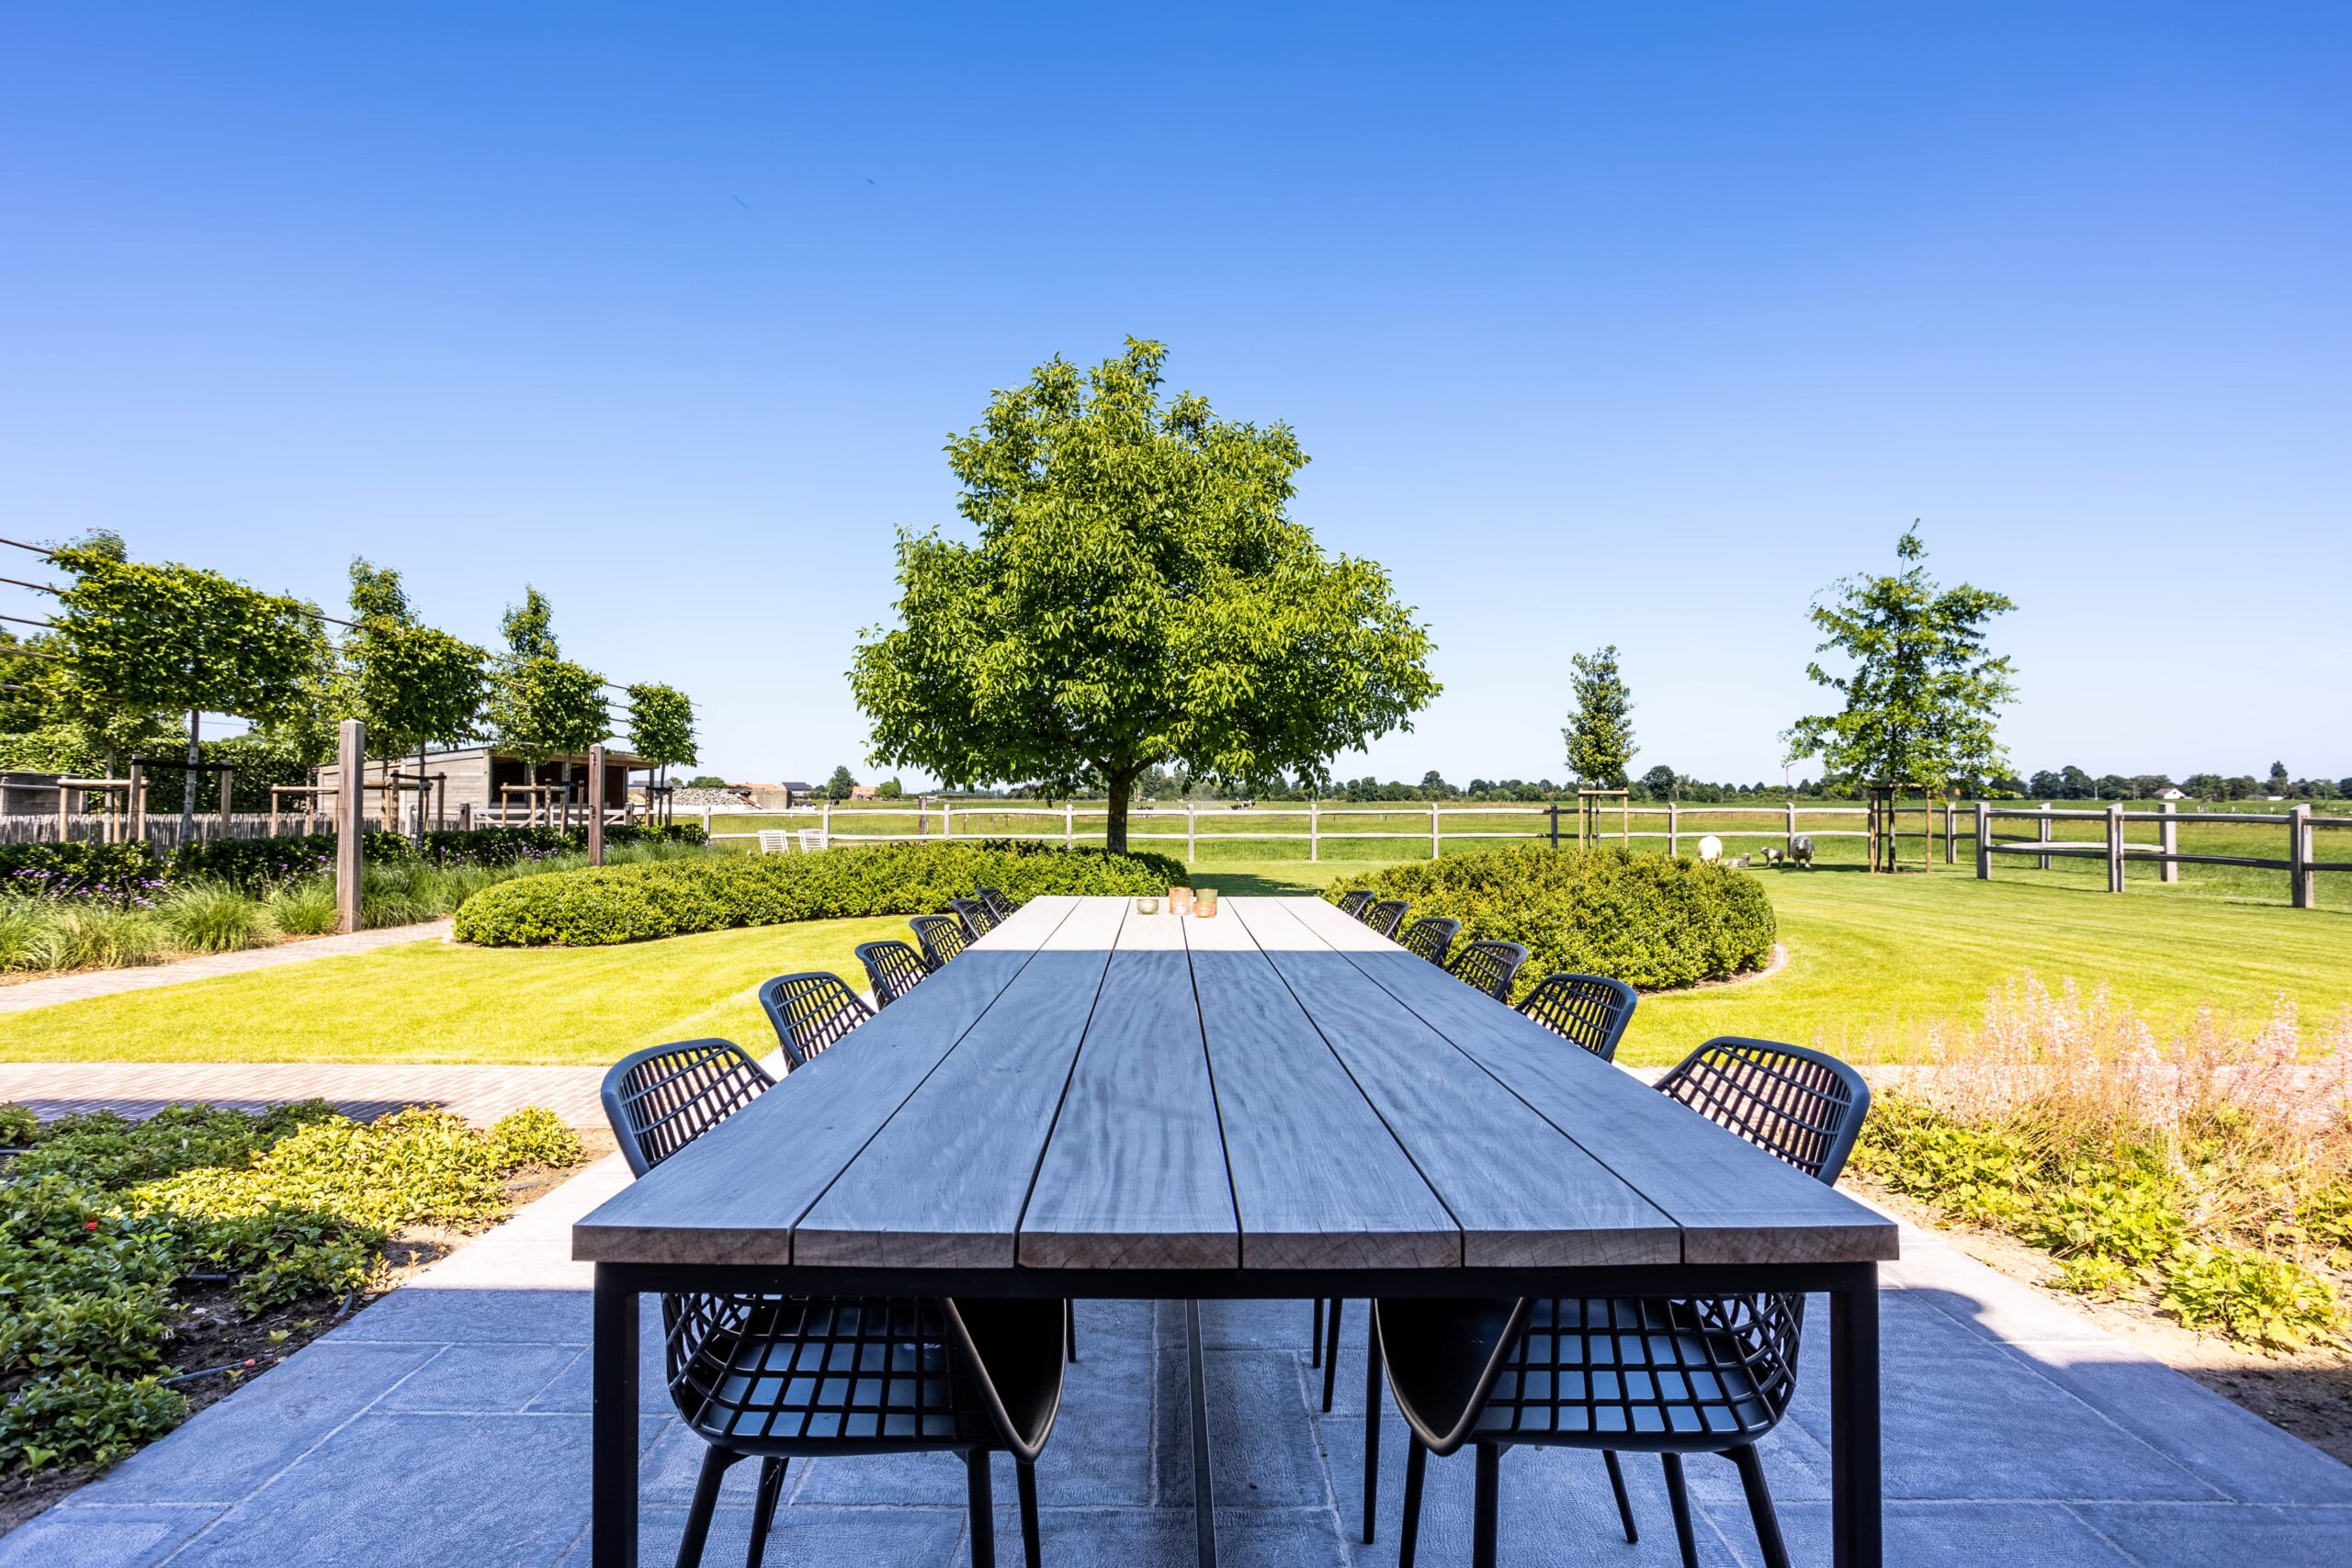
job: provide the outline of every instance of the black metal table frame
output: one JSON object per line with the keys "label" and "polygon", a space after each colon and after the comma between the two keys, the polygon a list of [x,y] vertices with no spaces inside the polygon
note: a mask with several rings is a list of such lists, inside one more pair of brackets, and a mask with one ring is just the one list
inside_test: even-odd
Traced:
{"label": "black metal table frame", "polygon": [[1176,1300],[1187,1302],[1196,1531],[1202,1568],[1215,1568],[1216,1539],[1197,1303],[1202,1300],[1556,1295],[1693,1297],[1772,1292],[1826,1292],[1830,1303],[1832,1511],[1834,1568],[1882,1568],[1881,1412],[1877,1264],[1689,1264],[1582,1268],[1261,1270],[1136,1269],[880,1269],[755,1266],[598,1263],[595,1267],[592,1403],[592,1562],[594,1568],[634,1568],[638,1561],[639,1296],[665,1291],[785,1294]]}

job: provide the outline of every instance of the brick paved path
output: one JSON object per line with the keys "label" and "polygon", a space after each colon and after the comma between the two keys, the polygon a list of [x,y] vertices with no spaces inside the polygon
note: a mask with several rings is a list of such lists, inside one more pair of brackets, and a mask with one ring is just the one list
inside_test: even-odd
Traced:
{"label": "brick paved path", "polygon": [[421,924],[288,942],[275,946],[227,953],[195,956],[156,965],[81,972],[0,987],[0,1013],[21,1011],[64,1002],[148,988],[424,941],[447,939],[453,922],[445,919]]}

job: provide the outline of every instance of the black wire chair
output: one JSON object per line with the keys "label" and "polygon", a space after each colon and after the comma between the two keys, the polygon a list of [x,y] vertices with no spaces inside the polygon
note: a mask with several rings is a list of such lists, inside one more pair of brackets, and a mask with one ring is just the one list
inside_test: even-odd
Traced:
{"label": "black wire chair", "polygon": [[886,940],[859,944],[854,951],[868,974],[877,1010],[886,1008],[931,975],[932,967],[916,949],[900,941]]}
{"label": "black wire chair", "polygon": [[1477,941],[1461,949],[1445,966],[1455,977],[1499,1001],[1508,1002],[1510,987],[1517,972],[1526,960],[1528,951],[1522,943],[1497,941]]}
{"label": "black wire chair", "polygon": [[[1638,1538],[1616,1454],[1642,1450],[1661,1455],[1682,1563],[1695,1568],[1696,1553],[1681,1455],[1722,1453],[1738,1469],[1767,1568],[1787,1568],[1788,1558],[1756,1445],[1784,1416],[1795,1389],[1804,1300],[1801,1293],[1762,1293],[1701,1300],[1554,1298],[1473,1302],[1375,1301],[1372,1331],[1386,1354],[1390,1386],[1413,1436],[1407,1468],[1399,1568],[1413,1564],[1427,1457],[1476,1444],[1473,1564],[1491,1568],[1497,1557],[1499,1454],[1517,1444],[1601,1450],[1628,1541]],[[1836,1180],[1868,1113],[1869,1089],[1848,1064],[1804,1047],[1727,1037],[1707,1042],[1659,1081],[1657,1089],[1827,1184]]]}
{"label": "black wire chair", "polygon": [[971,940],[968,929],[958,915],[949,914],[914,917],[909,921],[921,948],[923,960],[930,970],[936,971],[963,952]]}
{"label": "black wire chair", "polygon": [[1409,907],[1406,900],[1388,900],[1373,904],[1361,917],[1365,925],[1381,935],[1392,938]]}
{"label": "black wire chair", "polygon": [[1366,889],[1346,893],[1338,902],[1338,907],[1342,913],[1360,919],[1374,900],[1374,894]]}
{"label": "black wire chair", "polygon": [[948,908],[963,920],[970,938],[976,940],[992,929],[998,919],[982,899],[975,897],[967,899],[948,899]]}
{"label": "black wire chair", "polygon": [[1544,976],[1518,1005],[1516,1010],[1604,1061],[1611,1060],[1637,1004],[1637,994],[1623,982],[1604,976],[1562,972]]}
{"label": "black wire chair", "polygon": [[[679,1568],[699,1563],[725,1472],[745,1458],[761,1458],[748,1562],[760,1563],[792,1456],[950,1450],[965,1455],[973,1568],[994,1568],[994,1516],[988,1456],[1001,1450],[1014,1457],[1025,1562],[1037,1568],[1040,1545],[1034,1464],[1049,1435],[1060,1400],[1063,1303],[662,1293],[666,1384],[682,1418],[707,1444],[677,1558]],[[602,1091],[609,1123],[633,1173],[639,1176],[754,1100],[775,1083],[739,1045],[708,1039],[639,1050],[609,1071]]]}
{"label": "black wire chair", "polygon": [[789,1066],[796,1069],[874,1016],[874,1010],[836,976],[827,972],[806,972],[778,976],[762,985],[757,996],[777,1034]]}
{"label": "black wire chair", "polygon": [[1019,906],[998,889],[988,887],[979,887],[975,890],[974,898],[987,908],[995,920],[1000,922],[1016,910]]}
{"label": "black wire chair", "polygon": [[1461,922],[1457,919],[1441,917],[1429,917],[1416,920],[1398,942],[1408,952],[1442,967],[1448,950],[1460,930]]}

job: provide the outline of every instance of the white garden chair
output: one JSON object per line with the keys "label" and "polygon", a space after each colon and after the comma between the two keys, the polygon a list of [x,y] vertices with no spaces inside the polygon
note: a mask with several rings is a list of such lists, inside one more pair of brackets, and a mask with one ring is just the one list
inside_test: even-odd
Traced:
{"label": "white garden chair", "polygon": [[759,830],[757,834],[760,854],[780,854],[789,852],[792,846],[792,836],[789,830]]}
{"label": "white garden chair", "polygon": [[823,829],[804,829],[797,831],[802,852],[812,853],[820,852],[828,848],[828,835]]}

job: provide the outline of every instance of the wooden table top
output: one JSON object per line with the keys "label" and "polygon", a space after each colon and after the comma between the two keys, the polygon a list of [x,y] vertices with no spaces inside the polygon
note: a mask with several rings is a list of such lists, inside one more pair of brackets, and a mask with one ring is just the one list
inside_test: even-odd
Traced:
{"label": "wooden table top", "polygon": [[1373,1269],[1873,1261],[1895,1256],[1895,1226],[1398,947],[1317,897],[1227,897],[1216,918],[1137,913],[1132,898],[1035,898],[885,1011],[575,1225],[574,1257],[604,1262],[980,1269]]}

